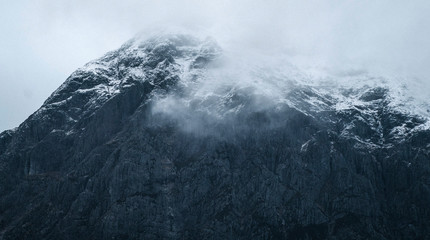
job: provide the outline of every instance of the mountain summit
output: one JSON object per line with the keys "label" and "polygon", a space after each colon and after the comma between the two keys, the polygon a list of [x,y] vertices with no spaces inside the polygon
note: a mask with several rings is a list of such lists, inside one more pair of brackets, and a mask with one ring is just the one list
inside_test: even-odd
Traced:
{"label": "mountain summit", "polygon": [[314,81],[292,65],[280,62],[276,67],[257,64],[227,56],[213,39],[202,40],[191,36],[171,34],[144,39],[137,38],[74,72],[45,102],[41,107],[17,128],[0,133],[0,239],[310,239],[430,239],[430,130],[425,108],[403,93],[402,86],[396,87],[385,79],[349,74],[346,81]]}

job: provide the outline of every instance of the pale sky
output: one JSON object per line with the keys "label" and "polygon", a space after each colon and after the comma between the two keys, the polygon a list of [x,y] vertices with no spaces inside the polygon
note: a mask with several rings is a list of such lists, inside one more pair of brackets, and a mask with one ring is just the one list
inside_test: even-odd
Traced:
{"label": "pale sky", "polygon": [[430,82],[428,76],[430,72],[430,1],[424,0],[403,1],[399,0],[363,0],[359,1],[323,0],[238,0],[234,1],[224,0],[213,1],[195,0],[36,0],[16,0],[12,1],[0,0],[0,131],[16,127],[41,106],[43,102],[75,69],[117,47],[140,31],[149,34],[160,29],[179,28],[210,35],[224,45],[239,52],[260,51],[271,55],[281,51],[292,56],[341,68],[347,65],[359,69],[371,70],[380,74],[403,75],[421,78],[424,83]]}

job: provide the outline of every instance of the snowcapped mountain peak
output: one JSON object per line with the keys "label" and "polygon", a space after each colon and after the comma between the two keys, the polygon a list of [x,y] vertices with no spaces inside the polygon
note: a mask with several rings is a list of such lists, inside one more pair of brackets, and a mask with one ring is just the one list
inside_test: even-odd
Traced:
{"label": "snowcapped mountain peak", "polygon": [[[317,73],[295,66],[287,56],[272,57],[256,54],[243,54],[223,49],[211,38],[198,38],[182,34],[164,34],[146,38],[138,36],[117,49],[75,71],[46,101],[43,106],[16,129],[0,133],[0,201],[7,204],[0,212],[0,239],[20,239],[30,235],[40,239],[75,239],[78,235],[106,239],[159,239],[205,239],[217,235],[221,239],[264,239],[268,237],[290,239],[351,238],[400,239],[413,233],[421,237],[429,227],[428,214],[429,178],[430,130],[427,95],[415,96],[413,87],[397,79],[375,77],[363,71],[347,71],[341,74]],[[53,220],[41,223],[40,218]]]}
{"label": "snowcapped mountain peak", "polygon": [[[347,133],[351,129],[357,119],[367,125],[379,136],[377,142],[382,142],[385,137],[400,139],[410,133],[428,129],[430,116],[428,102],[412,95],[408,87],[399,80],[374,77],[363,71],[340,74],[310,74],[289,62],[287,57],[272,61],[265,61],[265,57],[254,59],[248,59],[229,52],[224,52],[214,39],[208,37],[200,39],[191,35],[181,34],[161,34],[148,37],[137,36],[116,50],[108,53],[102,57],[90,62],[73,73],[60,88],[56,90],[35,115],[42,115],[47,112],[62,110],[69,127],[85,116],[89,116],[111,99],[125,91],[138,85],[142,85],[147,99],[152,101],[152,113],[161,114],[185,123],[213,120],[222,121],[246,112],[277,111],[286,107],[295,109],[303,114],[317,118],[326,113],[341,114],[354,113],[353,123],[345,127]],[[384,114],[392,116],[399,114],[409,117],[386,126],[381,122]],[[329,117],[325,117],[327,122],[336,121]],[[178,116],[178,108],[183,112]]]}
{"label": "snowcapped mountain peak", "polygon": [[[336,122],[327,113],[338,115],[350,115],[350,122],[342,127],[344,136],[358,136],[354,129],[358,126],[366,125],[376,136],[362,141],[381,144],[390,139],[401,139],[414,132],[430,129],[428,102],[412,95],[407,86],[397,79],[388,79],[380,77],[374,77],[363,71],[350,73],[315,75],[297,67],[285,60],[281,61],[265,61],[264,55],[259,59],[246,59],[222,50],[213,38],[200,39],[190,35],[178,34],[162,34],[146,38],[138,36],[130,40],[117,50],[108,53],[104,56],[87,64],[72,74],[67,80],[45,103],[36,115],[43,113],[50,109],[57,109],[64,105],[65,118],[71,123],[76,122],[83,116],[90,115],[108,101],[129,88],[133,88],[137,83],[142,84],[148,93],[148,99],[152,99],[152,114],[160,114],[179,122],[188,129],[195,129],[195,125],[213,125],[241,115],[247,112],[280,111],[286,107],[293,108],[306,115],[319,119],[323,114],[326,122]],[[389,121],[383,118],[403,115]]]}

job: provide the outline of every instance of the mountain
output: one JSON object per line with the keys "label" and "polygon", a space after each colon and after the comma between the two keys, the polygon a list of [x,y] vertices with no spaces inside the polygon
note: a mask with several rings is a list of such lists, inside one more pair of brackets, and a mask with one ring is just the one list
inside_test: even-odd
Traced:
{"label": "mountain", "polygon": [[407,86],[397,86],[388,80],[361,74],[349,74],[338,81],[334,78],[316,81],[292,65],[281,62],[279,68],[265,66],[260,58],[254,65],[234,57],[228,58],[214,40],[209,38],[202,40],[188,35],[172,34],[142,39],[138,37],[76,71],[49,97],[41,107],[17,128],[0,133],[0,239],[294,239],[430,239],[430,137],[428,108],[405,93]]}

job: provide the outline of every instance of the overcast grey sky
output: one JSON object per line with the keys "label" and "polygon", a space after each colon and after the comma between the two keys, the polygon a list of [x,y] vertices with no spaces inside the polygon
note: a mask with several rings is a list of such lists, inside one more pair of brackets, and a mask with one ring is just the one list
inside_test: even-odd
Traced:
{"label": "overcast grey sky", "polygon": [[430,1],[424,0],[401,1],[397,0],[368,0],[352,1],[330,0],[265,0],[208,1],[200,0],[73,0],[18,0],[12,1],[0,0],[0,131],[16,127],[41,105],[44,101],[75,69],[117,47],[140,31],[149,34],[160,29],[180,28],[206,35],[211,35],[228,49],[239,52],[258,51],[265,54],[275,54],[281,52],[310,64],[321,64],[336,68],[350,67],[372,71],[379,74],[403,75],[421,78],[425,83],[429,82],[430,64]]}

